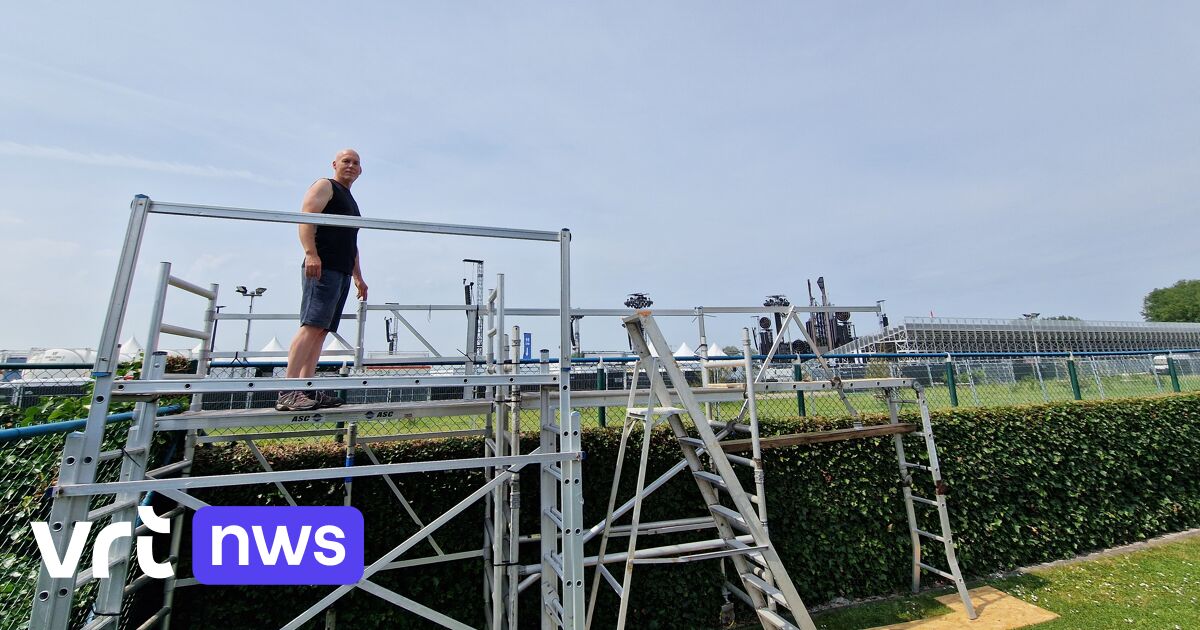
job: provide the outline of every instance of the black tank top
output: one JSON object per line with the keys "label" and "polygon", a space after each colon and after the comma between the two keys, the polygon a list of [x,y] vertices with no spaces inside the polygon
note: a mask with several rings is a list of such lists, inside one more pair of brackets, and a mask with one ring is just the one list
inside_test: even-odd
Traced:
{"label": "black tank top", "polygon": [[[326,226],[316,226],[316,242],[317,252],[323,267],[348,274],[352,273],[357,253],[357,228]],[[332,186],[333,195],[322,211],[325,214],[351,216],[361,216],[356,202],[347,188],[333,179],[328,179]]]}

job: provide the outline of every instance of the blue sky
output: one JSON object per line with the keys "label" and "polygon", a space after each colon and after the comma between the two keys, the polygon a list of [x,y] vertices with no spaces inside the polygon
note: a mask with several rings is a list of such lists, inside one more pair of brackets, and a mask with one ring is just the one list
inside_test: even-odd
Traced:
{"label": "blue sky", "polygon": [[[804,279],[824,275],[836,304],[871,304],[885,298],[890,316],[1014,317],[1029,311],[1113,320],[1136,320],[1146,292],[1196,275],[1200,176],[1200,11],[1194,3],[916,3],[683,2],[543,3],[135,3],[27,3],[7,10],[0,45],[0,182],[0,238],[6,253],[0,347],[96,346],[132,195],[189,203],[292,210],[341,146],[360,149],[365,171],[354,190],[365,215],[397,219],[573,230],[574,303],[582,307],[618,307],[629,291],[647,291],[661,307],[759,304],[768,293],[804,298]],[[155,217],[150,226],[125,333],[145,338],[148,287],[158,260],[171,260],[178,275],[201,284],[218,282],[229,310],[245,310],[234,285],[267,286],[256,312],[289,312],[297,309],[299,250],[293,227]],[[506,272],[512,306],[554,306],[557,286],[553,246],[396,234],[363,234],[360,247],[373,302],[458,303],[465,257],[486,259],[488,275]],[[598,321],[584,324],[585,348],[623,347],[620,326]],[[447,347],[462,338],[460,318],[413,317]],[[717,343],[736,343],[748,317],[713,322]],[[168,319],[185,326],[200,321],[197,303],[173,301]],[[291,326],[256,325],[251,345],[290,338]],[[555,347],[548,322],[517,322],[535,331],[535,346]],[[693,324],[679,321],[667,334],[694,344]],[[383,325],[376,320],[367,341],[382,348]],[[224,329],[220,345],[236,348],[242,335]]]}

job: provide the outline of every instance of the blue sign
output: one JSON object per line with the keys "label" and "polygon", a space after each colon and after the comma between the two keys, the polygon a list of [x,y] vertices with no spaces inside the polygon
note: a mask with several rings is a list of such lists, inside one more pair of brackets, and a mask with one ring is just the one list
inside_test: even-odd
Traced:
{"label": "blue sign", "polygon": [[523,341],[522,360],[532,360],[532,334],[527,332],[523,334]]}
{"label": "blue sign", "polygon": [[193,570],[198,583],[209,585],[344,585],[358,583],[364,572],[364,525],[362,515],[356,508],[341,506],[322,507],[318,506],[208,506],[198,510],[193,517]]}

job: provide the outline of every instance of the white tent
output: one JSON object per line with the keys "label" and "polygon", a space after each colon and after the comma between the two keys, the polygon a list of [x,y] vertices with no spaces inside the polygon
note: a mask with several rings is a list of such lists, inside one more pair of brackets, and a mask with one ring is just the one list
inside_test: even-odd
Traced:
{"label": "white tent", "polygon": [[685,340],[674,352],[674,356],[682,357],[686,357],[695,356],[696,353]]}
{"label": "white tent", "polygon": [[708,347],[707,356],[711,358],[723,357],[728,356],[722,349],[720,345],[715,343],[709,343]]}
{"label": "white tent", "polygon": [[330,335],[327,343],[318,361],[352,361],[354,352],[353,348],[342,342],[335,335]]}
{"label": "white tent", "polygon": [[119,361],[124,362],[132,361],[137,359],[144,349],[133,335],[124,342],[119,345]]}
{"label": "white tent", "polygon": [[268,344],[261,349],[262,352],[275,352],[286,351],[286,349],[282,346],[277,337],[273,336]]}

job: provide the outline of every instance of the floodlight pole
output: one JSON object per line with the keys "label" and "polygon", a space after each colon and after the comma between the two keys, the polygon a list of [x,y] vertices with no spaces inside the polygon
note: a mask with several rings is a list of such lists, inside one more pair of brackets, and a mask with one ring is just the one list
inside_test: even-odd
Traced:
{"label": "floodlight pole", "polygon": [[[259,287],[252,291],[248,290],[245,286],[239,286],[234,290],[238,293],[251,299],[248,312],[249,316],[253,314],[253,307],[254,299],[262,295],[267,289],[263,287]],[[252,320],[248,317],[246,321],[245,335],[243,352],[248,352],[249,346],[250,331]]]}

